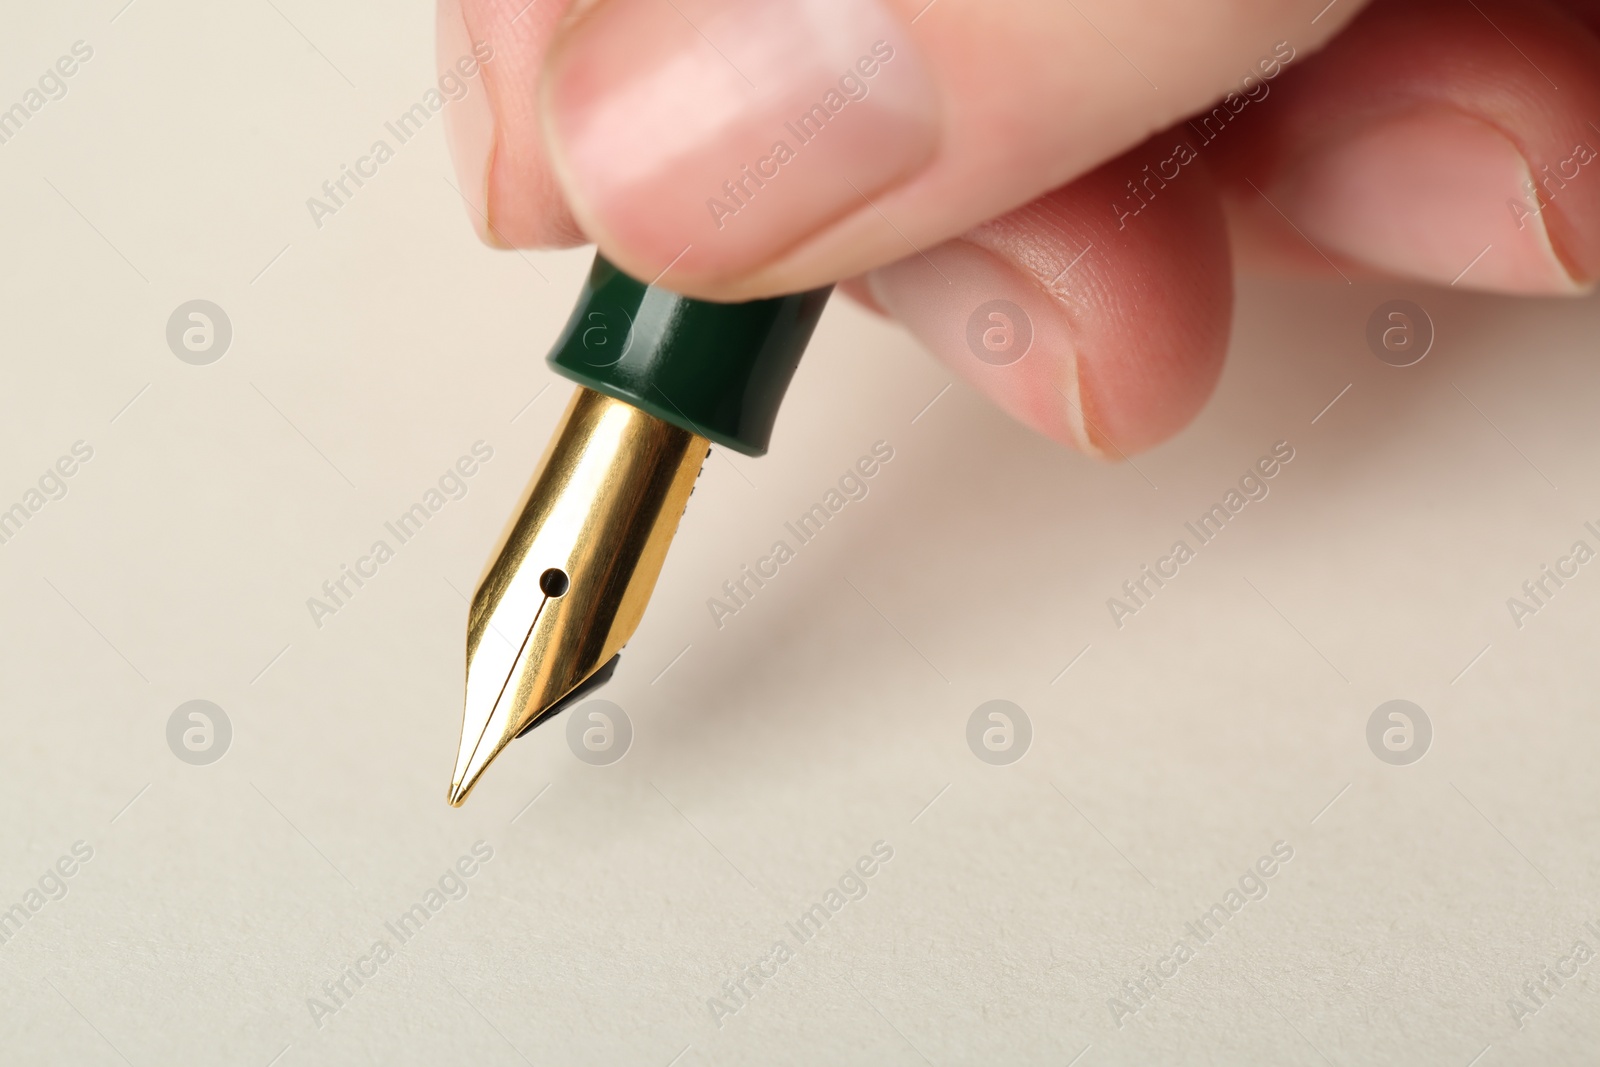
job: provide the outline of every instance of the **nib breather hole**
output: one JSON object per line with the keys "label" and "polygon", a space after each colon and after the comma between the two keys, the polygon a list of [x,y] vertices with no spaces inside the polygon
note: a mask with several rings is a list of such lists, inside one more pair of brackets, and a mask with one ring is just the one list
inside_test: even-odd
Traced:
{"label": "nib breather hole", "polygon": [[568,591],[570,584],[568,576],[564,571],[558,568],[550,568],[542,573],[539,584],[542,592],[548,597],[557,598],[562,596]]}

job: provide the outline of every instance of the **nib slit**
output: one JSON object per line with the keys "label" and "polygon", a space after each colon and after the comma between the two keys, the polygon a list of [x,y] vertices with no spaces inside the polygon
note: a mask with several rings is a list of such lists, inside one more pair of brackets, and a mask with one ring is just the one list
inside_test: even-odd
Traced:
{"label": "nib slit", "polygon": [[[478,751],[494,718],[494,713],[503,700],[512,678],[516,676],[518,666],[537,626],[538,621],[550,599],[548,594],[541,602],[532,620],[497,696],[484,720],[478,737],[468,758],[466,765],[469,775]],[[463,788],[466,783],[465,777],[460,784]]]}

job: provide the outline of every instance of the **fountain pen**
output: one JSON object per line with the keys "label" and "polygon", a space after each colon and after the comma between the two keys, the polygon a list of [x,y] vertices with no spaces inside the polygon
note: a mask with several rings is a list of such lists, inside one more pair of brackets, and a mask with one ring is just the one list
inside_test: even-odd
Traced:
{"label": "fountain pen", "polygon": [[716,303],[691,298],[633,279],[598,254],[574,310],[547,360],[553,371],[578,385],[477,586],[468,615],[463,726],[447,801],[460,807],[489,764],[507,745],[609,681],[642,615],[712,443],[755,457],[766,453],[780,403],[832,288],[742,303]]}

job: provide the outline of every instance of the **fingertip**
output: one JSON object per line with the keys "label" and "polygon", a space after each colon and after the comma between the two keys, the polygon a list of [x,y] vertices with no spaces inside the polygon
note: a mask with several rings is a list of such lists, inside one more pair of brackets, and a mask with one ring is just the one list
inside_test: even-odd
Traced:
{"label": "fingertip", "polygon": [[437,60],[441,79],[455,75],[467,88],[464,96],[448,99],[443,111],[447,139],[461,197],[473,227],[485,244],[499,248],[568,247],[585,241],[552,172],[536,102],[544,53],[570,0],[544,0],[530,5],[523,0],[439,0],[437,7]]}
{"label": "fingertip", "polygon": [[[938,247],[870,273],[874,297],[956,372],[1020,421],[1063,444],[1112,460],[1149,448],[1185,427],[1207,399],[1220,372],[1231,317],[1232,279],[1226,233],[1213,184],[1179,134],[1167,134],[1034,202]],[[1136,200],[1130,190],[1139,181],[1149,200]],[[1174,178],[1159,177],[1164,164]]]}
{"label": "fingertip", "polygon": [[1084,414],[1078,375],[1079,356],[1075,334],[1058,301],[1042,290],[1011,261],[960,237],[928,251],[927,255],[910,257],[869,273],[868,282],[874,300],[910,329],[938,358],[1014,417],[1044,435],[1091,455],[1103,451],[1091,435]]}
{"label": "fingertip", "polygon": [[[474,229],[482,240],[491,241],[488,213],[488,177],[493,155],[494,117],[485,78],[469,83],[466,97],[444,110],[444,122],[448,148],[457,180],[457,186]],[[472,35],[460,0],[438,0],[436,7],[436,67],[441,78],[455,71],[458,59],[472,56]]]}
{"label": "fingertip", "polygon": [[1600,183],[1589,177],[1596,159],[1594,115],[1600,114],[1600,42],[1564,5],[1532,0],[1484,0],[1468,7],[1447,0],[1399,0],[1368,6],[1322,53],[1290,71],[1233,123],[1224,114],[1207,149],[1229,186],[1230,207],[1240,234],[1254,247],[1308,260],[1308,252],[1349,279],[1373,272],[1450,286],[1527,295],[1570,295],[1590,290],[1600,275]]}

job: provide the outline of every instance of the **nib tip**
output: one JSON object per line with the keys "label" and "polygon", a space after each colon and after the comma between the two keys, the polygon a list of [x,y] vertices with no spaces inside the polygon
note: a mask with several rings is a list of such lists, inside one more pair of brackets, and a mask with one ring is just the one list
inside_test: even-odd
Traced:
{"label": "nib tip", "polygon": [[491,748],[481,740],[469,748],[463,743],[460,757],[447,794],[447,801],[453,808],[462,806],[489,765],[507,745],[503,738]]}
{"label": "nib tip", "polygon": [[469,767],[466,772],[453,779],[447,793],[447,801],[451,807],[457,808],[462,807],[476,784],[487,764],[487,760],[476,767]]}

